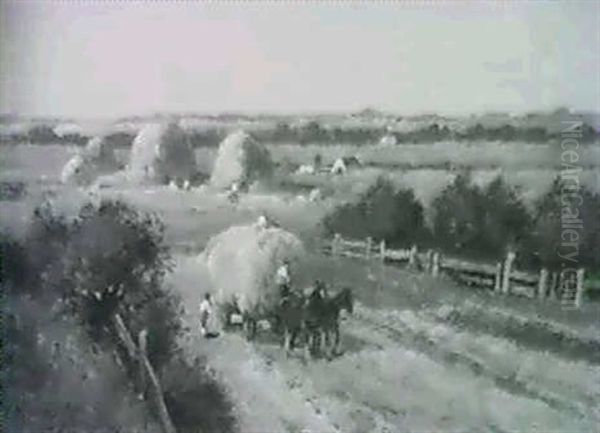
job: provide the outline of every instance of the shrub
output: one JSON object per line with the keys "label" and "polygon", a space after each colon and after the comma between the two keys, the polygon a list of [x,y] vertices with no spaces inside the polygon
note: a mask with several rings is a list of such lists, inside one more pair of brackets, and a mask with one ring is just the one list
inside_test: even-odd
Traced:
{"label": "shrub", "polygon": [[120,313],[135,335],[145,327],[149,332],[148,349],[151,361],[159,368],[172,354],[179,326],[177,322],[177,306],[175,300],[162,287],[163,278],[171,267],[170,253],[163,241],[164,225],[155,215],[141,214],[129,206],[119,201],[104,201],[98,207],[88,204],[81,209],[79,216],[72,225],[69,242],[62,259],[69,289],[69,300],[94,336],[100,336],[103,328],[115,313]]}
{"label": "shrub", "polygon": [[[525,266],[537,268],[545,267],[551,270],[558,271],[567,263],[571,262],[574,267],[585,267],[592,272],[600,270],[600,195],[592,193],[584,187],[569,185],[558,176],[553,182],[548,192],[536,202],[535,207],[532,235],[524,249],[522,261]],[[561,244],[571,239],[562,239],[563,234],[570,224],[577,227],[577,238],[574,245],[569,246]],[[581,196],[581,200],[577,199],[571,200],[567,194],[571,193]],[[568,221],[570,216],[579,221],[572,222]],[[564,214],[565,218],[564,225],[560,217]]]}
{"label": "shrub", "polygon": [[343,236],[363,239],[369,235],[375,240],[385,240],[391,246],[409,246],[414,243],[421,245],[429,241],[429,234],[424,223],[424,210],[420,202],[416,199],[412,190],[408,189],[397,190],[388,179],[381,177],[360,198],[357,203],[348,203],[338,207],[332,213],[325,217],[324,224],[325,229],[328,234],[339,233]]}
{"label": "shrub", "polygon": [[190,365],[177,358],[169,366],[162,377],[166,404],[178,431],[182,433],[192,432],[231,433],[237,431],[236,421],[232,410],[232,406],[228,396],[219,384],[216,378],[205,370],[204,366],[198,362],[194,365]]}
{"label": "shrub", "polygon": [[468,256],[495,259],[501,259],[508,249],[517,249],[526,242],[531,223],[529,214],[514,188],[509,187],[499,176],[483,190],[472,184],[468,174],[461,174],[455,178],[454,182],[445,188],[433,203],[433,233],[437,244],[445,251]]}
{"label": "shrub", "polygon": [[45,125],[36,125],[31,128],[28,132],[27,137],[30,143],[35,144],[48,144],[55,143],[60,141],[60,137],[57,136],[52,127]]}
{"label": "shrub", "polygon": [[155,366],[159,367],[174,353],[176,336],[179,331],[177,298],[162,288],[163,277],[171,268],[170,252],[164,243],[164,225],[155,215],[141,213],[120,201],[104,201],[97,206],[90,204],[84,205],[75,221],[69,222],[63,217],[54,213],[50,206],[42,206],[36,209],[22,246],[7,239],[3,243],[3,250],[11,255],[5,258],[14,270],[9,276],[15,283],[10,286],[12,291],[24,291],[37,297],[44,297],[50,305],[59,300],[65,300],[71,311],[76,314],[95,340],[103,341],[107,335],[105,331],[115,313],[121,314],[132,332],[136,334],[144,328],[148,330],[148,355]]}

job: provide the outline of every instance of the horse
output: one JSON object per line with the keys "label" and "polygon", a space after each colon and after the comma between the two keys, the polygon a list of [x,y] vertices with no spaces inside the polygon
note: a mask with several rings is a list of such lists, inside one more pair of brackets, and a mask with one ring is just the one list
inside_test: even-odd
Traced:
{"label": "horse", "polygon": [[282,343],[287,355],[289,355],[293,349],[297,338],[301,335],[304,329],[305,317],[305,303],[303,298],[297,294],[292,292],[281,300],[276,316],[277,322],[277,330],[283,333],[283,338]]}
{"label": "horse", "polygon": [[325,306],[323,310],[323,315],[321,319],[320,328],[322,335],[322,341],[329,350],[328,357],[330,358],[338,354],[341,342],[340,325],[339,327],[340,313],[343,310],[352,315],[354,306],[352,290],[346,286],[334,296],[325,300]]}
{"label": "horse", "polygon": [[307,342],[306,349],[308,354],[312,348],[313,353],[324,346],[329,349],[328,357],[330,358],[339,353],[339,348],[341,341],[341,336],[339,328],[339,321],[340,313],[343,309],[352,315],[353,309],[353,295],[350,288],[345,287],[334,296],[322,298],[316,296],[308,302],[307,311]]}

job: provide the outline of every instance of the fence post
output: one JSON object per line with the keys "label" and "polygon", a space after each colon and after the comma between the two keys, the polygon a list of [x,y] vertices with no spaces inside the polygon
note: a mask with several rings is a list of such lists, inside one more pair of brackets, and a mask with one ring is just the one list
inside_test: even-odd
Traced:
{"label": "fence post", "polygon": [[410,250],[409,259],[409,266],[411,267],[415,267],[417,259],[417,252],[418,252],[416,244],[415,246],[414,244]]}
{"label": "fence post", "polygon": [[577,270],[577,283],[575,301],[575,305],[578,309],[582,306],[584,287],[584,270],[585,269],[581,268]]}
{"label": "fence post", "polygon": [[382,264],[385,263],[385,259],[386,249],[385,239],[382,239],[380,243],[380,256]]}
{"label": "fence post", "polygon": [[556,300],[557,296],[556,295],[556,289],[558,282],[558,274],[555,270],[555,272],[552,272],[552,278],[549,289],[549,295],[550,299],[555,300]]}
{"label": "fence post", "polygon": [[501,289],[502,279],[502,262],[498,262],[496,265],[496,270],[494,284],[494,292],[496,293],[500,293]]}
{"label": "fence post", "polygon": [[505,294],[510,294],[510,276],[514,259],[515,259],[515,253],[512,251],[508,251],[504,266],[503,282],[502,291]]}
{"label": "fence post", "polygon": [[332,252],[332,256],[336,259],[339,253],[340,237],[341,237],[339,233],[335,233],[334,237],[332,240],[332,247],[331,245]]}
{"label": "fence post", "polygon": [[432,268],[433,250],[429,249],[426,254],[426,258],[425,271],[428,273],[430,273]]}
{"label": "fence post", "polygon": [[144,329],[138,333],[138,359],[137,359],[139,371],[138,384],[139,391],[139,395],[141,399],[145,399],[146,387],[146,375],[145,370],[144,359],[147,355],[147,331],[148,330]]}
{"label": "fence post", "polygon": [[372,243],[372,237],[370,236],[368,236],[366,242],[366,259],[369,260],[370,260],[371,255]]}
{"label": "fence post", "polygon": [[436,251],[433,255],[431,272],[433,277],[437,277],[439,273],[440,261],[440,253]]}
{"label": "fence post", "polygon": [[546,294],[547,283],[548,279],[548,273],[547,269],[543,268],[540,271],[540,275],[538,283],[538,298],[540,299],[544,299]]}

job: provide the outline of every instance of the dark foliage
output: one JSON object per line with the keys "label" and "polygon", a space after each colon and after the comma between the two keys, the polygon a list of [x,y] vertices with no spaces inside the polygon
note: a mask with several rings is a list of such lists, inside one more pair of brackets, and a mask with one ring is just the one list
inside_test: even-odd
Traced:
{"label": "dark foliage", "polygon": [[15,201],[19,200],[26,195],[27,189],[25,182],[19,181],[0,181],[0,201]]}
{"label": "dark foliage", "polygon": [[412,190],[401,189],[397,190],[388,179],[382,177],[362,195],[357,203],[347,203],[337,208],[324,219],[324,226],[327,234],[339,233],[345,237],[363,239],[370,235],[376,241],[385,239],[389,246],[408,247],[415,243],[422,245],[428,243],[430,237],[424,222],[424,211],[420,202],[416,199]]}
{"label": "dark foliage", "polygon": [[470,257],[501,260],[508,249],[517,250],[525,243],[531,226],[530,217],[524,205],[515,190],[504,183],[501,178],[497,178],[483,190],[471,183],[469,174],[461,174],[447,187],[442,192],[433,202],[433,234],[437,245],[446,252]]}
{"label": "dark foliage", "polygon": [[166,404],[178,431],[182,433],[194,433],[198,431],[217,433],[232,433],[238,430],[229,398],[217,381],[205,368],[200,361],[193,366],[176,359],[168,365],[163,376],[163,382]]}
{"label": "dark foliage", "polygon": [[544,267],[557,271],[565,266],[576,267],[584,267],[593,272],[600,272],[600,195],[594,194],[577,184],[563,180],[559,176],[553,182],[548,192],[537,201],[533,218],[533,227],[530,239],[523,251],[522,260],[524,265],[535,268]]}
{"label": "dark foliage", "polygon": [[162,282],[171,265],[170,254],[163,241],[164,225],[155,215],[141,214],[129,206],[119,201],[104,201],[98,207],[87,205],[82,208],[78,217],[71,227],[68,246],[64,252],[63,262],[71,303],[94,335],[99,335],[114,313],[118,312],[124,317],[134,335],[145,327],[149,334],[148,348],[151,361],[159,368],[172,354],[175,347],[175,339],[179,328],[175,301],[162,289]]}
{"label": "dark foliage", "polygon": [[[11,403],[9,419],[14,431],[38,431],[48,425],[68,429],[113,431],[121,421],[114,418],[115,413],[124,416],[114,399],[126,399],[128,394],[124,373],[110,368],[110,364],[101,363],[106,379],[116,382],[104,386],[108,393],[100,396],[85,388],[87,371],[93,361],[85,350],[74,353],[55,356],[49,343],[40,343],[48,332],[65,336],[79,323],[88,331],[87,335],[107,354],[119,347],[113,333],[108,332],[114,312],[120,313],[134,337],[143,329],[148,329],[148,355],[163,384],[167,403],[179,431],[196,431],[200,426],[208,431],[235,432],[235,420],[227,396],[216,381],[199,365],[190,367],[175,349],[175,340],[180,329],[178,299],[163,286],[162,280],[171,267],[170,254],[163,240],[164,226],[156,216],[139,212],[120,201],[103,201],[98,205],[86,204],[73,222],[53,212],[51,206],[43,206],[35,210],[27,235],[21,243],[5,235],[1,239],[2,288],[11,300],[7,313],[4,373]],[[126,372],[137,377],[136,370],[128,367]],[[95,406],[92,416],[87,411],[91,404]],[[104,380],[96,380],[95,387]]]}
{"label": "dark foliage", "polygon": [[112,133],[105,136],[104,140],[108,145],[107,147],[114,149],[123,148],[130,148],[136,135],[130,133],[124,132],[118,132],[116,133]]}
{"label": "dark foliage", "polygon": [[205,131],[195,131],[187,133],[188,139],[192,148],[211,147],[218,147],[220,143],[226,136],[228,132],[217,129],[210,129]]}

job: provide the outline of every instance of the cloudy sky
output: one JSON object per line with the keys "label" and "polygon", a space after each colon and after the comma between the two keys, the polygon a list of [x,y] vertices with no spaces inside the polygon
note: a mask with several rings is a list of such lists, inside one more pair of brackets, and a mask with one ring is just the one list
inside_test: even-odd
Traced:
{"label": "cloudy sky", "polygon": [[564,2],[535,1],[494,3],[382,2],[371,4],[357,1],[258,3],[227,1],[219,3],[180,2],[99,2],[47,0],[1,0],[0,44],[1,112],[6,113],[81,116],[113,116],[164,111],[214,112],[231,110],[257,112],[354,110],[370,106],[404,114],[423,112],[462,113],[489,110],[524,111],[562,106],[600,111],[600,1]]}

